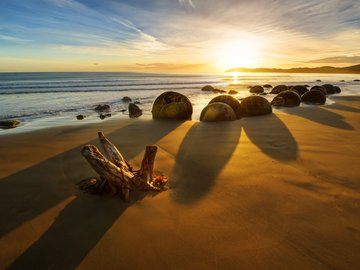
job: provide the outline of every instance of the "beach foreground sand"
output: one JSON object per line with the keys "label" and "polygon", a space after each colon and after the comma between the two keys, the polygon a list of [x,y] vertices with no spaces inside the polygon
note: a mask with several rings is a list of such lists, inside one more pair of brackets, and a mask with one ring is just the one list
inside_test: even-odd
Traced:
{"label": "beach foreground sand", "polygon": [[[268,116],[241,119],[230,123],[162,122],[147,120],[109,121],[87,126],[56,128],[34,132],[0,137],[0,269],[156,269],[360,269],[360,168],[359,163],[360,141],[360,97],[336,97],[336,103],[328,106],[289,108]],[[159,146],[156,162],[156,171],[170,176],[170,190],[157,194],[134,193],[130,203],[123,203],[120,198],[107,196],[100,197],[81,193],[75,184],[86,177],[97,176],[80,154],[81,147],[89,142],[98,145],[96,132],[102,130],[134,165],[140,165],[145,145],[154,144]]]}

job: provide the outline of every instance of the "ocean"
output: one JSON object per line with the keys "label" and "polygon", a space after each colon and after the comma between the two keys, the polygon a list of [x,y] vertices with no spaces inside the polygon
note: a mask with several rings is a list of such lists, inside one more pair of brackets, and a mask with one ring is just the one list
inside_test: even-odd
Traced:
{"label": "ocean", "polygon": [[[11,119],[18,119],[23,122],[21,126],[15,129],[0,130],[0,135],[15,132],[29,131],[47,127],[104,121],[116,118],[128,118],[128,112],[120,112],[128,106],[122,101],[122,97],[129,96],[133,101],[137,101],[144,114],[142,118],[151,118],[151,106],[156,97],[167,90],[176,91],[188,96],[194,106],[194,112],[193,119],[198,120],[201,110],[216,94],[201,91],[201,87],[208,84],[221,89],[239,91],[238,98],[246,97],[249,93],[249,86],[259,84],[270,84],[274,86],[279,84],[294,85],[300,84],[317,85],[329,83],[339,86],[342,90],[341,95],[360,95],[360,82],[353,80],[360,79],[360,75],[352,74],[317,74],[253,73],[189,74],[159,74],[114,72],[110,73],[97,73],[65,72],[63,73],[0,73],[0,120]],[[94,107],[99,104],[110,104],[112,117],[101,121],[98,114],[94,111]],[[75,118],[79,113],[87,116],[84,120],[80,121]],[[271,100],[273,95],[264,96]],[[332,102],[330,97],[327,104]]]}

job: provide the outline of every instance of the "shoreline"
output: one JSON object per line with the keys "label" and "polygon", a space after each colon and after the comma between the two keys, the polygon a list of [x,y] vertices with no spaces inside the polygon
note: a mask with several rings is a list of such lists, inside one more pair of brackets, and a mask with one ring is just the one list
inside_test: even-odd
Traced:
{"label": "shoreline", "polygon": [[[71,115],[43,117],[35,120],[33,119],[27,121],[23,121],[18,127],[7,129],[0,129],[0,138],[3,136],[15,134],[19,134],[37,131],[44,129],[71,126],[80,126],[98,124],[104,124],[110,121],[126,121],[131,120],[128,115],[128,111],[124,112],[114,111],[116,112],[111,112],[112,116],[103,120],[99,118],[97,113],[94,111],[89,115],[88,113],[84,120],[76,120],[76,113]],[[193,117],[193,121],[199,121],[201,111],[216,94],[212,94],[206,93],[201,96],[201,92],[198,98],[196,105],[193,101],[194,110]],[[139,105],[143,110],[143,115],[137,119],[147,121],[152,120],[151,109],[151,103],[146,103],[145,106],[141,104]],[[330,106],[335,103],[338,97],[347,97],[357,99],[357,95],[341,95],[332,95],[327,98],[326,104],[319,106],[325,107]],[[284,108],[279,108],[273,107],[274,113],[280,112],[284,110]],[[300,108],[317,106],[319,105],[310,105],[301,103]],[[270,100],[277,95],[271,95],[263,96],[269,100]],[[248,96],[248,93],[240,93],[236,97]],[[77,113],[81,115],[81,112]]]}

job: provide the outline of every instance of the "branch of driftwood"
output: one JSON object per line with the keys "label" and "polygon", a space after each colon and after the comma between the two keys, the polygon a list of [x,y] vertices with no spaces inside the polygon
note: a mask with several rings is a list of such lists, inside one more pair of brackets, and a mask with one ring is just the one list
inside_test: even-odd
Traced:
{"label": "branch of driftwood", "polygon": [[157,146],[153,145],[146,146],[144,156],[139,170],[134,170],[126,160],[114,144],[107,139],[102,132],[98,132],[99,139],[105,154],[104,156],[95,145],[86,145],[82,148],[81,153],[85,158],[94,170],[98,173],[99,177],[95,178],[82,180],[78,185],[80,189],[93,194],[102,194],[109,191],[114,194],[120,194],[124,201],[128,201],[130,198],[130,191],[133,190],[158,191],[166,190],[166,185],[168,181],[167,177],[163,175],[154,176],[154,163],[157,150]]}

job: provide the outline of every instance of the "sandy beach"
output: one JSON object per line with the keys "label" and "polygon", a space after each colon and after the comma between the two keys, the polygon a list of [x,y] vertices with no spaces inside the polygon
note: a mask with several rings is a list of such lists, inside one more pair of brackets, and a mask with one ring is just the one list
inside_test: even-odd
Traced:
{"label": "sandy beach", "polygon": [[[172,122],[145,120],[110,120],[97,124],[52,128],[33,132],[0,136],[0,269],[239,269],[360,269],[360,170],[359,163],[360,141],[360,98],[355,96],[339,96],[331,98],[336,102],[326,106],[309,106],[277,110],[271,115],[247,118],[227,123],[203,123],[198,121]],[[88,143],[99,145],[96,131],[103,131],[118,147],[127,159],[137,167],[140,163],[146,144],[156,144],[159,148],[155,165],[156,172],[169,175],[170,190],[158,194],[133,193],[131,201],[125,204],[119,197],[87,195],[78,190],[76,185],[80,180],[97,175],[80,154],[81,147]]]}

